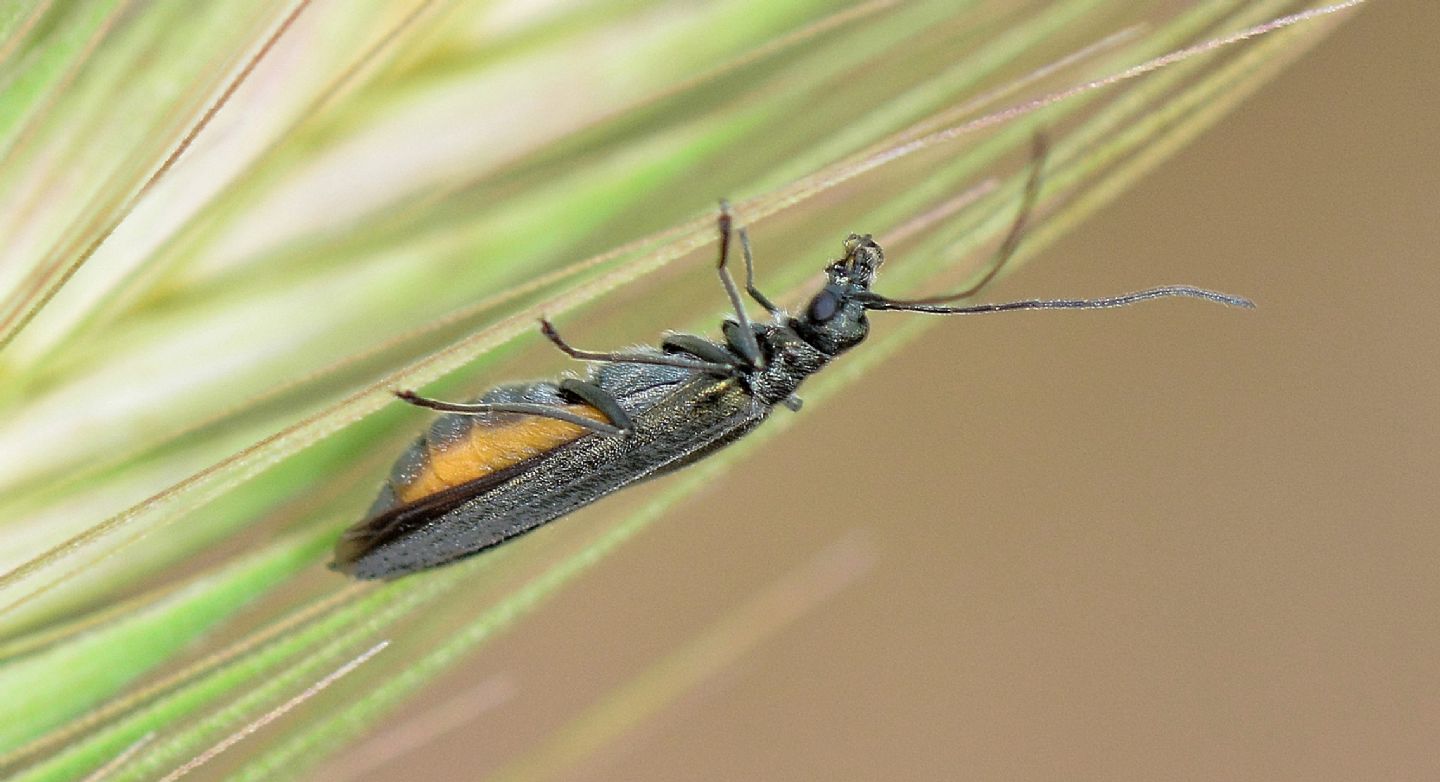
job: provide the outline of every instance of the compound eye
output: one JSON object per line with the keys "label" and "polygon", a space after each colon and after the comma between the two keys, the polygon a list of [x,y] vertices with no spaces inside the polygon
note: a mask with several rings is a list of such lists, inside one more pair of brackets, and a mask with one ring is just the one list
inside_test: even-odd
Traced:
{"label": "compound eye", "polygon": [[826,322],[835,316],[840,308],[840,300],[838,295],[833,291],[826,289],[817,294],[810,303],[808,309],[808,319],[813,322],[820,323]]}

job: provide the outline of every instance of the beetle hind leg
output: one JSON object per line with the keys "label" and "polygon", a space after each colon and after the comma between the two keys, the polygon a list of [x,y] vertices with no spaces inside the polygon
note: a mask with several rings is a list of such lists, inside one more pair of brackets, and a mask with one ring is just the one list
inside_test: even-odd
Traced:
{"label": "beetle hind leg", "polygon": [[616,427],[626,434],[634,430],[634,424],[632,420],[613,395],[593,383],[573,378],[565,378],[558,384],[561,392],[572,396],[598,410]]}
{"label": "beetle hind leg", "polygon": [[[553,419],[569,423],[597,433],[613,436],[625,435],[629,429],[630,419],[620,411],[624,424],[614,420],[609,411],[597,405],[591,404],[614,423],[606,423],[551,405],[521,402],[513,403],[508,402],[452,403],[421,396],[410,390],[395,391],[396,396],[403,401],[416,406],[439,411],[464,415],[479,415],[491,413],[512,413]],[[618,403],[613,407],[619,411]]]}

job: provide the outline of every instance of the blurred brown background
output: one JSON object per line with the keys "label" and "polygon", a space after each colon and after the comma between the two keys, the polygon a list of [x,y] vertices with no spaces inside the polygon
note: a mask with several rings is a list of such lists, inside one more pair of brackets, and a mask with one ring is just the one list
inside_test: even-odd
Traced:
{"label": "blurred brown background", "polygon": [[[361,748],[326,767],[325,778],[473,780],[525,756],[565,779],[1440,779],[1440,529],[1436,517],[1440,405],[1436,405],[1440,227],[1437,213],[1440,71],[1440,9],[1426,0],[1376,1],[1249,103],[1095,219],[992,291],[994,298],[1102,295],[1173,281],[1206,285],[1256,298],[1254,314],[1174,301],[1111,313],[1039,313],[948,321],[837,398],[805,410],[793,428],[518,625]],[[597,754],[567,754],[593,740],[606,748]],[[619,739],[587,733],[624,723]]]}

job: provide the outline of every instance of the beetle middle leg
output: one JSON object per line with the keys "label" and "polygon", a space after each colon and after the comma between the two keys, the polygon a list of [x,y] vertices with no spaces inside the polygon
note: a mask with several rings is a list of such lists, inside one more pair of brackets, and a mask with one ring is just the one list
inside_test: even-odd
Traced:
{"label": "beetle middle leg", "polygon": [[669,366],[706,372],[726,377],[735,376],[740,368],[734,365],[689,358],[677,355],[665,354],[656,355],[640,353],[610,352],[596,352],[577,349],[567,343],[558,333],[548,319],[542,318],[540,322],[543,334],[563,352],[575,359],[588,362],[633,363]]}
{"label": "beetle middle leg", "polygon": [[732,346],[751,367],[761,367],[763,358],[759,345],[738,288],[727,267],[732,234],[732,216],[729,203],[722,199],[717,224],[720,233],[719,254],[717,271],[734,311],[739,328]]}

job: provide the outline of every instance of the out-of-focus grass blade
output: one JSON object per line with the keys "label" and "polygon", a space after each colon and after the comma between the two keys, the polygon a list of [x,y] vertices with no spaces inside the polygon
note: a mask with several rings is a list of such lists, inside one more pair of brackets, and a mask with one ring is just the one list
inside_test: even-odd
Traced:
{"label": "out-of-focus grass blade", "polygon": [[308,540],[280,547],[261,556],[245,558],[163,596],[108,625],[85,632],[67,641],[0,665],[0,692],[5,692],[7,713],[26,716],[24,720],[9,720],[0,726],[0,757],[68,719],[76,718],[148,671],[259,595],[276,581],[286,579],[328,547],[328,536],[311,535]]}
{"label": "out-of-focus grass blade", "polygon": [[561,730],[539,751],[494,775],[496,780],[512,780],[558,778],[587,756],[602,749],[654,713],[664,703],[735,663],[738,659],[824,601],[851,584],[874,564],[873,546],[856,531],[826,547],[811,560],[754,595],[681,648]]}
{"label": "out-of-focus grass blade", "polygon": [[[0,179],[1,229],[12,239],[3,250],[7,277],[0,280],[0,347],[8,347],[119,223],[183,141],[188,121],[242,56],[251,38],[235,32],[256,30],[268,14],[266,4],[213,3],[196,10],[166,3],[135,14],[129,2],[80,3],[54,10],[57,20],[42,19],[16,65],[19,75],[0,100],[13,120],[3,158],[5,174]],[[114,111],[117,91],[133,101],[122,115]],[[152,67],[157,48],[165,52],[165,67]],[[201,76],[175,80],[175,71]],[[25,362],[8,350],[11,365]]]}

